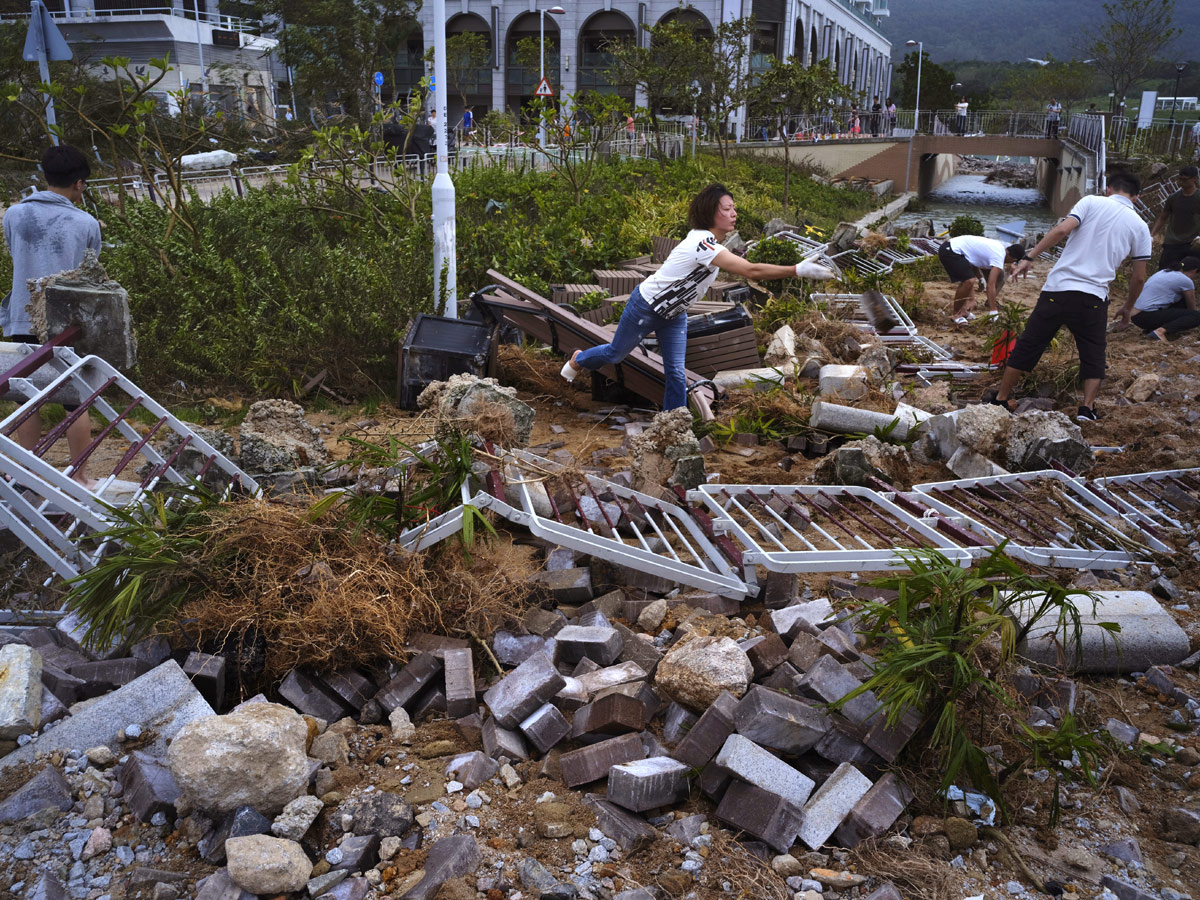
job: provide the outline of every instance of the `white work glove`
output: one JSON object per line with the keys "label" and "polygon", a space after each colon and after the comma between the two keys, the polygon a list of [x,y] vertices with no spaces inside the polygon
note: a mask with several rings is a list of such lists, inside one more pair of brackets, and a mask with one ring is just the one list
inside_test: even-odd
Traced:
{"label": "white work glove", "polygon": [[835,273],[830,269],[813,260],[804,260],[796,265],[795,269],[797,277],[819,280],[827,280],[835,277]]}

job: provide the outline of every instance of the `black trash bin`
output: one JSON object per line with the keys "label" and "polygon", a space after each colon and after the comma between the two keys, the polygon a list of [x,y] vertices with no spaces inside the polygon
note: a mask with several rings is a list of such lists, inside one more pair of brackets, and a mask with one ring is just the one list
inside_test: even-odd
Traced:
{"label": "black trash bin", "polygon": [[450,375],[469,373],[482,377],[487,373],[491,353],[493,326],[486,324],[451,318],[420,314],[413,323],[401,348],[398,369],[397,402],[402,409],[413,410],[417,408],[417,399],[422,390],[432,382],[448,380]]}
{"label": "black trash bin", "polygon": [[691,338],[707,336],[748,326],[752,326],[753,322],[751,316],[744,307],[737,305],[729,309],[703,315],[692,316],[688,318],[687,338]]}

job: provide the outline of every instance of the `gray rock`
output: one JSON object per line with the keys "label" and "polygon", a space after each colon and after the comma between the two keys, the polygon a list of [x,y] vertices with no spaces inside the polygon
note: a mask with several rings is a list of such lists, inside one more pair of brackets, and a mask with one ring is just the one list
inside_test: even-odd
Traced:
{"label": "gray rock", "polygon": [[313,866],[300,844],[293,841],[262,835],[230,838],[226,843],[227,866],[230,879],[239,887],[253,894],[273,894],[301,890],[310,878]]}
{"label": "gray rock", "polygon": [[308,726],[300,715],[285,707],[271,703],[256,703],[241,707],[224,716],[213,716],[190,723],[179,732],[168,751],[170,769],[182,793],[197,809],[213,815],[222,814],[247,804],[265,814],[276,814],[306,789],[310,773],[307,755]]}
{"label": "gray rock", "polygon": [[465,834],[451,836],[438,840],[430,847],[425,866],[425,876],[403,895],[403,900],[431,900],[446,881],[473,873],[481,862],[479,848],[473,835]]}
{"label": "gray rock", "polygon": [[517,398],[515,388],[501,385],[493,378],[483,378],[470,374],[452,375],[448,381],[432,383],[423,390],[418,398],[418,406],[438,413],[452,424],[456,420],[466,420],[468,424],[474,424],[483,414],[499,412],[512,420],[511,435],[486,435],[492,439],[507,438],[522,448],[528,444],[535,416],[535,409]]}
{"label": "gray rock", "polygon": [[16,822],[45,810],[67,811],[73,806],[73,799],[70,785],[58,770],[51,766],[47,765],[13,793],[0,803],[0,823]]}
{"label": "gray rock", "polygon": [[357,795],[344,801],[338,808],[339,819],[344,819],[348,814],[352,823],[350,830],[358,835],[373,834],[402,837],[411,829],[414,819],[412,807],[400,796],[386,791],[375,791],[368,794]]}
{"label": "gray rock", "polygon": [[41,677],[42,664],[41,655],[32,647],[16,643],[0,647],[0,740],[13,740],[20,736],[35,732],[41,724],[42,696],[43,692]]}
{"label": "gray rock", "polygon": [[271,833],[278,837],[298,842],[304,837],[324,807],[320,799],[310,795],[302,795],[289,802],[271,825]]}
{"label": "gray rock", "polygon": [[745,652],[730,638],[705,636],[683,642],[667,653],[657,667],[655,674],[656,685],[680,704],[694,711],[702,711],[708,708],[724,690],[736,697],[743,696],[753,675],[753,667]]}
{"label": "gray rock", "polygon": [[1186,844],[1200,844],[1200,809],[1173,808],[1163,811],[1159,824],[1159,835],[1163,840]]}

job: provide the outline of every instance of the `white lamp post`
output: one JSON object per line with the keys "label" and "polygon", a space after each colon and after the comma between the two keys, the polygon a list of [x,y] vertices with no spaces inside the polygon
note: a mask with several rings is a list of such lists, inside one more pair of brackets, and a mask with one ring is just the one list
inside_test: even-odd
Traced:
{"label": "white lamp post", "polygon": [[698,101],[701,91],[701,86],[699,80],[693,80],[691,84],[691,92],[693,100],[693,107],[691,143],[691,155],[694,160],[696,150],[696,145],[698,126]]}
{"label": "white lamp post", "polygon": [[[544,23],[546,14],[559,15],[565,14],[564,8],[560,6],[555,6],[548,9],[539,9],[539,16],[540,75],[539,84],[545,79],[544,56]],[[539,123],[538,138],[540,147],[545,147],[545,132],[544,115],[539,115]]]}
{"label": "white lamp post", "polygon": [[435,115],[436,173],[431,191],[434,258],[433,277],[435,296],[439,298],[444,317],[457,318],[456,199],[454,184],[449,174],[447,126],[448,112],[447,106],[448,88],[446,57],[446,25],[445,0],[434,0],[434,86],[432,102]]}
{"label": "white lamp post", "polygon": [[923,53],[923,42],[910,40],[905,45],[911,47],[915,45],[918,49],[918,64],[914,113],[914,125],[908,148],[906,170],[905,191],[909,190],[911,167],[912,145],[916,135],[919,121],[919,107],[921,72],[921,65]]}

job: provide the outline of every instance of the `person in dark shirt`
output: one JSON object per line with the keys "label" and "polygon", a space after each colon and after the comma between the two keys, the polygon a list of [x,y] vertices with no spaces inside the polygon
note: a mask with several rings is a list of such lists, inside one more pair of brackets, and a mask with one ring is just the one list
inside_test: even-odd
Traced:
{"label": "person in dark shirt", "polygon": [[1173,268],[1185,257],[1193,252],[1193,243],[1200,235],[1200,175],[1196,166],[1189,165],[1181,168],[1179,172],[1180,190],[1169,196],[1150,229],[1152,238],[1163,233],[1163,243],[1158,265],[1160,269]]}

